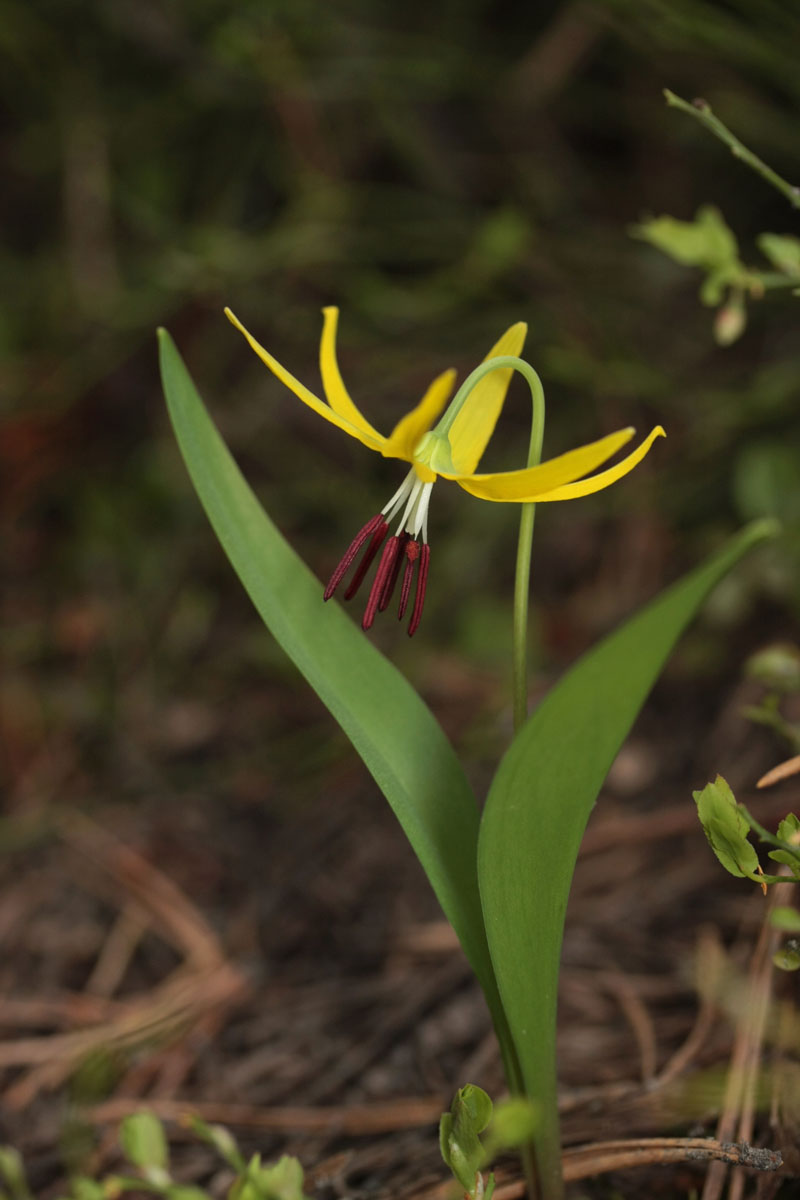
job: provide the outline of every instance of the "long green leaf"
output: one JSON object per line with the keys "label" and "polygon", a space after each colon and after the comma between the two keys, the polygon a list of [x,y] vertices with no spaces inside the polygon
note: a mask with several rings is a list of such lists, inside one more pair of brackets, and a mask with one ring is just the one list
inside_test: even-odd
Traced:
{"label": "long green leaf", "polygon": [[536,1138],[538,1163],[545,1195],[559,1195],[558,1121],[555,1106],[555,1033],[558,972],[565,911],[580,840],[603,781],[677,638],[717,582],[755,542],[775,531],[773,521],[750,525],[715,558],[674,585],[586,655],[557,684],[525,724],[503,758],[489,792],[479,835],[479,882],[492,961],[528,1095],[542,1102],[542,1116]]}
{"label": "long green leaf", "polygon": [[496,1023],[503,1022],[483,927],[477,881],[478,809],[461,766],[434,716],[400,673],[369,642],[336,602],[323,604],[321,585],[271,522],[241,474],[211,420],[168,332],[159,330],[161,375],[172,422],[189,474],[221,544],[265,624],[345,731],[397,816],[467,954],[487,996]]}

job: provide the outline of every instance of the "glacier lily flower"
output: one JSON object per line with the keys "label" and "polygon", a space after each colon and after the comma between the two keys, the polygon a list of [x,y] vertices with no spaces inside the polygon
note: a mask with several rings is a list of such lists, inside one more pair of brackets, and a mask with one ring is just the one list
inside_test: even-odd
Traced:
{"label": "glacier lily flower", "polygon": [[[658,425],[630,455],[600,473],[590,474],[630,441],[635,431],[630,426],[540,464],[517,470],[479,474],[476,469],[501,413],[514,366],[507,360],[520,354],[528,328],[522,321],[511,326],[487,353],[484,363],[497,358],[505,361],[483,375],[465,395],[463,386],[440,420],[454,388],[456,372],[449,369],[435,378],[416,407],[402,418],[387,438],[371,425],[352,400],[341,377],[336,353],[337,307],[325,307],[320,350],[320,365],[325,401],[316,396],[278,362],[226,307],[226,315],[276,377],[313,411],[383,457],[400,459],[411,464],[408,474],[387,504],[362,527],[347,549],[324,590],[324,600],[330,599],[363,549],[362,555],[343,597],[347,600],[356,594],[379,550],[383,547],[361,626],[369,630],[378,612],[387,609],[401,574],[399,616],[402,620],[414,592],[408,631],[413,636],[422,616],[430,557],[427,523],[431,493],[438,476],[453,481],[473,496],[496,502],[535,503],[578,498],[606,488],[631,471],[642,460],[664,429]],[[400,517],[396,532],[386,540],[395,517]]]}

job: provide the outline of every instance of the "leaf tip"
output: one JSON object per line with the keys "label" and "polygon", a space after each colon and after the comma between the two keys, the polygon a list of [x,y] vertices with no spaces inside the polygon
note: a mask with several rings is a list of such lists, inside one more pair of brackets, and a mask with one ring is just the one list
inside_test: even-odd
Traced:
{"label": "leaf tip", "polygon": [[742,537],[750,544],[776,537],[782,532],[782,524],[776,517],[765,517],[752,522],[743,529]]}

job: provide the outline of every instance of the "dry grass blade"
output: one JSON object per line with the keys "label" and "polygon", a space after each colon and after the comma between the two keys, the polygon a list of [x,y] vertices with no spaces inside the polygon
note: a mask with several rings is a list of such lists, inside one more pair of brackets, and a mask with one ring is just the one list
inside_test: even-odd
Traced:
{"label": "dry grass blade", "polygon": [[[749,1139],[753,1131],[758,1080],[761,1068],[761,1058],[772,994],[774,971],[772,960],[780,935],[765,918],[755,949],[747,982],[747,995],[738,1018],[722,1109],[717,1126],[717,1138],[723,1143],[737,1135],[742,1140]],[[700,1200],[720,1200],[727,1175],[726,1160],[722,1159],[709,1168]],[[793,884],[776,884],[770,896],[770,908],[788,903]],[[736,1176],[729,1187],[729,1200],[741,1200],[744,1181]]]}
{"label": "dry grass blade", "polygon": [[[4,1023],[8,1028],[17,1013],[17,1028],[40,1024],[43,1017],[68,1031],[0,1042],[0,1070],[16,1067],[27,1068],[4,1093],[4,1101],[10,1111],[26,1110],[40,1091],[59,1087],[92,1052],[128,1051],[146,1045],[159,1049],[190,1027],[200,1029],[210,1016],[224,1011],[242,999],[249,988],[242,974],[228,962],[214,932],[181,890],[144,857],[84,816],[74,812],[58,821],[62,839],[92,862],[112,885],[112,895],[123,896],[122,910],[100,950],[85,994],[47,1001],[15,999],[6,1004]],[[151,929],[172,943],[185,962],[160,984],[139,996],[116,1002],[111,998],[124,976],[141,934]],[[77,872],[75,878],[85,886],[98,886],[92,872]]]}
{"label": "dry grass blade", "polygon": [[779,764],[764,774],[757,782],[756,786],[759,788],[765,788],[792,776],[800,772],[800,755],[796,755],[785,761]]}

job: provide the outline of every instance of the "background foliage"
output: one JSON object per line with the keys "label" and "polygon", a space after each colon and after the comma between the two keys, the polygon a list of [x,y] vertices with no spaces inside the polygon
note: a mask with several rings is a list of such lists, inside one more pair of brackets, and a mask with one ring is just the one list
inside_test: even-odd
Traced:
{"label": "background foliage", "polygon": [[[2,509],[9,588],[2,704],[6,773],[18,785],[44,739],[62,736],[122,775],[122,793],[143,788],[160,738],[184,756],[213,743],[226,701],[265,676],[291,679],[279,654],[262,636],[208,532],[169,439],[157,383],[153,327],[169,325],[227,438],[278,523],[321,577],[330,569],[350,535],[398,485],[392,468],[314,421],[249,355],[220,313],[225,302],[299,375],[313,383],[322,304],[341,305],[341,358],[351,388],[377,425],[387,428],[443,366],[468,370],[505,325],[524,317],[531,327],[527,351],[549,389],[548,452],[633,421],[642,429],[662,420],[670,436],[634,478],[592,500],[542,511],[535,554],[543,665],[560,665],[744,518],[775,511],[798,524],[796,302],[784,297],[755,308],[746,337],[726,352],[714,346],[693,277],[626,232],[646,213],[689,219],[703,202],[717,203],[747,252],[761,231],[796,232],[796,214],[694,125],[664,107],[661,86],[706,98],[743,139],[791,179],[796,175],[799,10],[796,3],[624,0],[529,4],[468,2],[397,6],[366,0],[328,6],[308,0],[111,0],[0,2],[2,133]],[[424,633],[409,646],[388,626],[375,635],[428,690],[466,685],[456,655],[479,663],[479,708],[504,711],[513,521],[491,506],[443,493],[431,513],[435,569]],[[319,714],[269,712],[222,737],[214,761],[263,764],[265,722],[276,775],[305,747],[300,773],[314,770],[336,742],[308,740]],[[726,594],[729,618],[756,601],[795,604],[791,572],[769,557]],[[515,464],[527,402],[513,397],[490,466]],[[486,728],[465,723],[480,755]]]}

